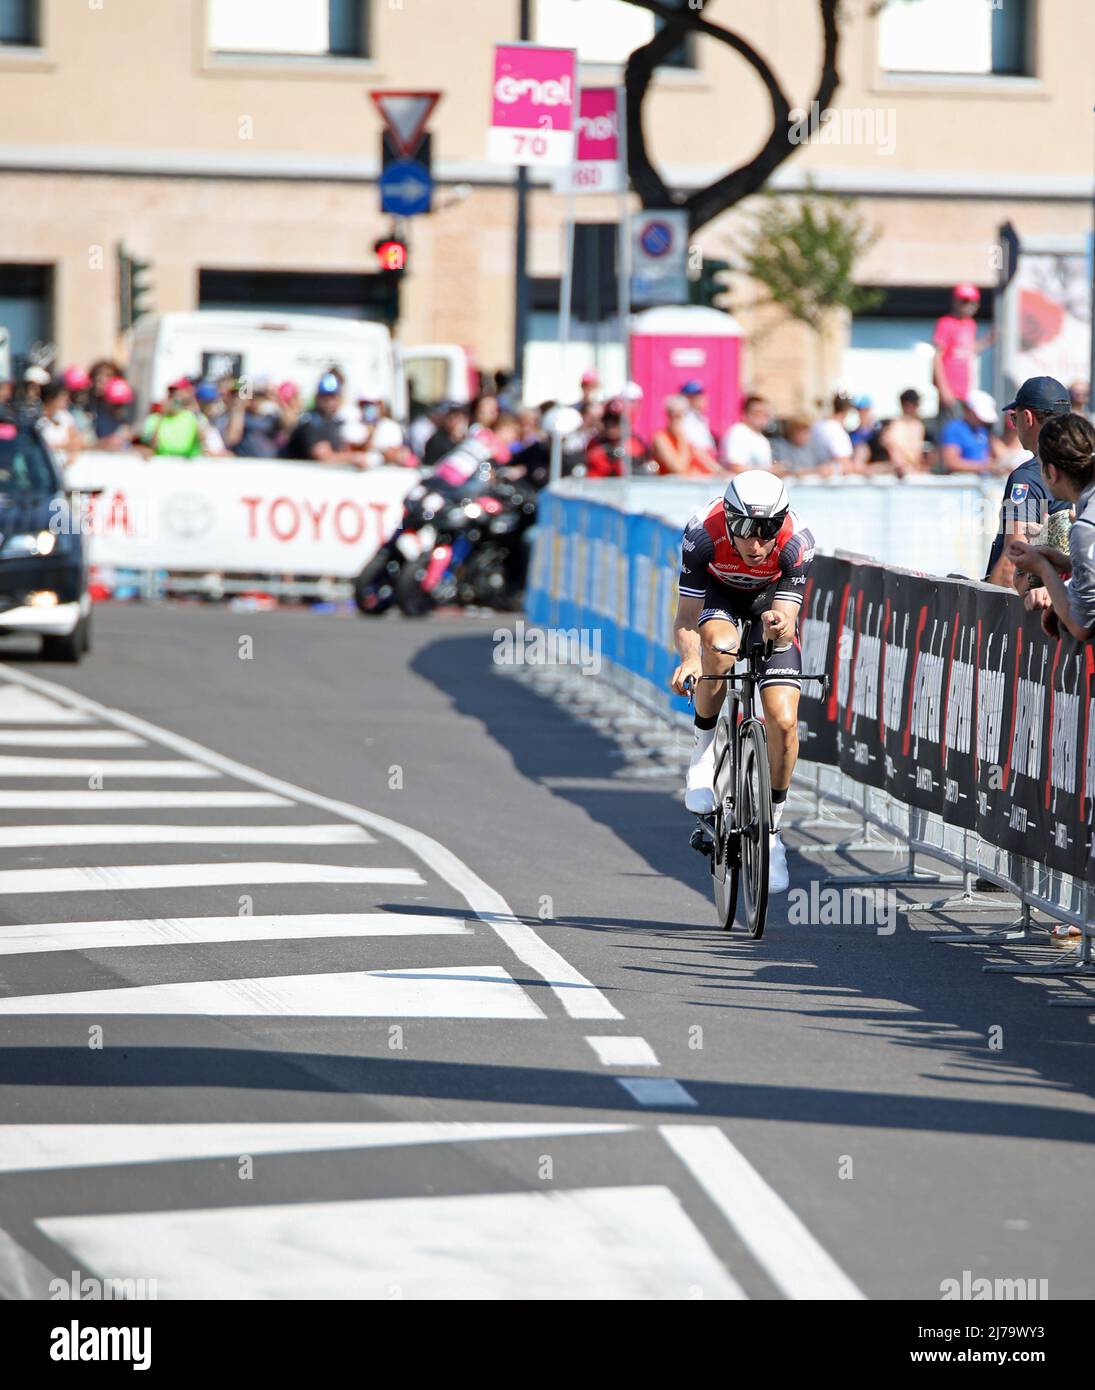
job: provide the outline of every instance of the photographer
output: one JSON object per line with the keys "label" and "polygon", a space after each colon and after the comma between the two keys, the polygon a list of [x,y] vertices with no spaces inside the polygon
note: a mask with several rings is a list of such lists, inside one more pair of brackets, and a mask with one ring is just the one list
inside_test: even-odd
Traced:
{"label": "photographer", "polygon": [[[1042,628],[1051,636],[1060,636],[1062,627],[1079,641],[1087,641],[1095,630],[1095,427],[1083,416],[1074,413],[1053,418],[1045,423],[1039,438],[1039,455],[1043,480],[1054,498],[1072,504],[1076,518],[1069,535],[1069,555],[1047,546],[1032,546],[1017,538],[1008,542],[1006,554],[1020,572],[1038,576],[1046,587],[1029,591],[1023,602],[1029,610],[1042,609]],[[1067,585],[1063,576],[1072,575]]]}

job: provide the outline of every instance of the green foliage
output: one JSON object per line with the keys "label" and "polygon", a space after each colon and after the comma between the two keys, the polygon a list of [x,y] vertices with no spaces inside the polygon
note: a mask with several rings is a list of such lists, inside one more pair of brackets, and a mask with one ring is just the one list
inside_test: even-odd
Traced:
{"label": "green foliage", "polygon": [[764,204],[755,216],[750,239],[743,251],[741,269],[767,289],[771,302],[777,303],[793,318],[820,332],[828,313],[836,308],[856,313],[875,306],[883,298],[880,292],[858,286],[853,279],[857,262],[874,245],[880,234],[858,213],[854,200],[816,193],[812,188],[802,195],[764,194]]}

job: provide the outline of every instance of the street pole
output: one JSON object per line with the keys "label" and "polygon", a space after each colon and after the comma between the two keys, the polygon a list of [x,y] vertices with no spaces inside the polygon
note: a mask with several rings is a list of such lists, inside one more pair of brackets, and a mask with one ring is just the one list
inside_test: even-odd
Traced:
{"label": "street pole", "polygon": [[[1091,328],[1091,348],[1089,368],[1089,393],[1095,388],[1095,185],[1093,185],[1093,225],[1090,262],[1092,271]],[[1089,395],[1088,411],[1095,409],[1092,405]]]}
{"label": "street pole", "polygon": [[624,394],[625,406],[622,421],[622,441],[624,453],[623,476],[631,476],[633,471],[630,447],[632,431],[631,417],[634,403],[630,398],[629,389],[631,378],[629,328],[630,306],[630,233],[628,199],[628,168],[626,88],[622,84],[617,93],[618,154],[621,166],[618,220],[617,270],[618,274],[618,313],[624,360]]}
{"label": "street pole", "polygon": [[[517,172],[516,191],[517,196],[515,252],[514,379],[523,396],[523,367],[529,315],[529,283],[527,269],[528,213],[527,209],[529,186],[527,166],[520,165]],[[530,40],[530,0],[520,0],[519,38],[522,43]]]}

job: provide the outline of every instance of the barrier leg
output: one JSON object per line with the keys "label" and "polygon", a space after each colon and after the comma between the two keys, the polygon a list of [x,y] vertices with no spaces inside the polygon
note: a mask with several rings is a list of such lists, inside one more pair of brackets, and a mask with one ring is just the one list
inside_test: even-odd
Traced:
{"label": "barrier leg", "polygon": [[[908,886],[912,887],[933,884],[943,887],[960,886],[963,881],[961,877],[948,876],[918,869],[916,863],[916,847],[909,845],[907,866],[904,870],[884,873],[875,873],[852,876],[830,875],[823,880],[824,885],[838,885],[842,887],[875,886]],[[875,844],[862,847],[875,850],[885,847]]]}
{"label": "barrier leg", "polygon": [[836,826],[842,829],[854,829],[854,823],[842,817],[823,814],[823,801],[820,777],[820,766],[816,766],[813,787],[813,813],[808,819],[795,821],[795,828],[801,830],[809,830],[817,828],[829,828]]}
{"label": "barrier leg", "polygon": [[[938,902],[928,901],[899,905],[897,911],[901,913],[939,912],[979,910],[998,911],[1001,906],[1000,898],[996,895],[978,892],[974,886],[979,876],[974,870],[965,869],[963,873],[963,892],[959,895]],[[964,941],[970,943],[985,941],[985,937],[972,934],[963,935],[939,936],[928,939],[936,941]],[[969,831],[963,832],[963,862],[969,864]]]}
{"label": "barrier leg", "polygon": [[[867,815],[867,789],[864,785],[862,803],[859,809],[861,824],[861,839],[839,842],[834,845],[823,844],[800,846],[799,854],[824,853],[876,852],[898,848],[896,842],[880,838],[877,834],[872,838],[873,827]],[[819,823],[829,825],[835,824],[846,826],[848,822],[830,821],[821,818]]]}

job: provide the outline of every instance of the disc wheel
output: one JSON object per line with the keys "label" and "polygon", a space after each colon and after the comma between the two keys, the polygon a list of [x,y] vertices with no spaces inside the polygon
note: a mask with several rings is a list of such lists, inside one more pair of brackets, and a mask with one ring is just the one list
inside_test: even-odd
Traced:
{"label": "disc wheel", "polygon": [[762,938],[765,929],[768,898],[769,863],[771,824],[771,794],[768,755],[763,726],[752,721],[743,732],[738,783],[738,813],[737,826],[740,836],[740,869],[745,925],[753,939]]}
{"label": "disc wheel", "polygon": [[738,895],[738,877],[736,865],[737,845],[730,833],[733,822],[735,786],[734,765],[734,748],[729,718],[722,716],[716,728],[714,789],[716,802],[714,814],[715,849],[711,859],[711,870],[717,919],[720,929],[729,931],[733,927]]}

